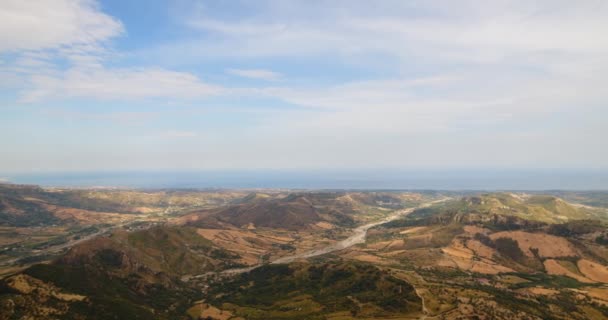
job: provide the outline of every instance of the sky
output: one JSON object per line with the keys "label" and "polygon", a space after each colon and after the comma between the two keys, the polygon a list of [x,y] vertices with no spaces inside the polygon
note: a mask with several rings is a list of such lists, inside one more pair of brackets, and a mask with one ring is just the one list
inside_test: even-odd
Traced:
{"label": "sky", "polygon": [[384,0],[375,1],[339,0],[124,1],[64,0],[4,0],[0,2],[0,172],[20,172],[131,170],[319,169],[394,168],[608,168],[608,2],[603,0],[560,1]]}

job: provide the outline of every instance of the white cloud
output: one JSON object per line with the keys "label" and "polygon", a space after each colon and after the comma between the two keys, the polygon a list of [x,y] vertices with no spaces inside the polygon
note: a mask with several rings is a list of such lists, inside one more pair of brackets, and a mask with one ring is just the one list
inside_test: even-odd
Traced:
{"label": "white cloud", "polygon": [[178,72],[156,68],[131,68],[119,69],[97,68],[73,68],[59,75],[33,75],[31,79],[32,88],[24,91],[21,98],[25,102],[33,102],[51,98],[60,98],[80,97],[100,99],[131,99],[162,98],[179,99],[198,98],[218,93],[222,90],[216,86],[204,83],[196,76],[190,73]]}
{"label": "white cloud", "polygon": [[271,81],[278,80],[283,76],[281,74],[270,70],[258,69],[227,69],[226,72],[230,74],[236,75],[241,77]]}
{"label": "white cloud", "polygon": [[333,1],[305,2],[291,2],[289,7],[275,1],[261,1],[250,10],[255,13],[235,20],[218,20],[206,14],[204,10],[187,19],[189,25],[209,33],[222,35],[221,41],[203,42],[201,50],[214,54],[225,54],[231,56],[296,56],[327,53],[347,55],[369,52],[380,52],[398,56],[419,52],[432,57],[449,57],[453,59],[485,61],[498,59],[517,53],[526,53],[547,50],[564,50],[570,52],[607,52],[608,42],[602,31],[608,29],[608,4],[595,1],[578,1],[574,3],[547,1],[494,1],[483,3],[476,1],[460,1],[457,5],[448,1],[398,2],[384,1],[372,10],[366,1],[337,2]]}
{"label": "white cloud", "polygon": [[140,67],[112,68],[106,66],[106,60],[114,54],[109,41],[124,32],[122,23],[101,11],[95,0],[45,0],[31,1],[8,0],[0,2],[0,52],[10,53],[8,62],[0,65],[0,71],[7,86],[16,87],[20,86],[20,102],[36,102],[45,99],[85,98],[102,99],[143,99],[148,98],[189,99],[202,97],[220,92],[220,88],[203,82],[195,75],[191,73],[174,71],[156,67]]}
{"label": "white cloud", "polygon": [[[292,1],[287,5],[279,0],[243,2],[247,13],[234,19],[219,19],[206,7],[199,11],[192,10],[187,21],[188,25],[201,31],[203,37],[212,36],[214,41],[195,41],[172,44],[173,49],[198,55],[261,59],[287,58],[293,63],[328,60],[373,70],[378,64],[390,71],[391,75],[363,81],[345,80],[341,83],[319,86],[310,83],[279,87],[271,87],[253,92],[278,98],[289,103],[313,109],[303,115],[287,112],[281,120],[288,127],[340,128],[342,134],[364,130],[368,132],[426,132],[430,130],[458,130],[464,126],[477,126],[514,121],[523,118],[595,106],[608,100],[603,79],[608,69],[608,40],[603,31],[608,29],[608,3],[596,1],[458,1],[381,1],[371,6],[365,1]],[[323,76],[325,71],[321,69],[315,75]]]}
{"label": "white cloud", "polygon": [[608,55],[608,39],[602,30],[608,30],[608,3],[599,1],[556,2],[552,1],[462,1],[456,3],[449,1],[381,1],[371,6],[365,1],[320,1],[312,3],[305,1],[291,1],[288,6],[280,1],[241,2],[246,9],[247,15],[233,19],[219,19],[208,10],[192,10],[186,19],[188,25],[201,31],[201,35],[208,38],[178,42],[158,49],[159,55],[171,55],[179,53],[184,61],[205,56],[248,58],[260,59],[282,57],[293,59],[312,57],[361,66],[368,66],[383,62],[374,59],[389,57],[387,61],[395,70],[407,70],[418,64],[440,68],[453,68],[459,63],[461,67],[499,65],[505,73],[518,68],[551,72],[566,65],[572,66],[570,70],[578,70],[580,65],[587,67],[590,61]]}
{"label": "white cloud", "polygon": [[0,4],[0,51],[31,50],[51,49],[66,46],[97,46],[105,41],[122,33],[124,28],[119,21],[99,11],[97,4],[91,0],[2,0]]}

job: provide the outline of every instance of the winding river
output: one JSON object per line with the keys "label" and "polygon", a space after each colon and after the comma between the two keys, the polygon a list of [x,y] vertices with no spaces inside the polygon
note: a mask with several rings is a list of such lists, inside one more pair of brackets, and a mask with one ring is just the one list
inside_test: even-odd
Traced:
{"label": "winding river", "polygon": [[[304,259],[322,255],[333,252],[349,248],[357,244],[364,243],[366,238],[367,232],[370,228],[392,221],[407,215],[417,209],[424,208],[436,203],[445,201],[451,198],[443,198],[443,199],[432,201],[413,208],[404,209],[395,212],[391,215],[381,220],[366,224],[355,228],[352,235],[345,239],[327,246],[294,255],[282,257],[270,262],[270,264],[286,264],[300,259]],[[228,269],[221,272],[219,274],[228,275],[233,275],[248,272],[264,265],[265,264],[259,264],[254,266],[243,268]]]}

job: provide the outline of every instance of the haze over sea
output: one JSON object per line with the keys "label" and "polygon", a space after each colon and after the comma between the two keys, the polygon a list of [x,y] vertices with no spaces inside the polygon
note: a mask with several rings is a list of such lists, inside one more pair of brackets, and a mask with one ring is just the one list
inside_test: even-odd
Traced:
{"label": "haze over sea", "polygon": [[483,170],[463,169],[441,170],[332,170],[239,170],[187,171],[125,171],[91,172],[48,172],[42,173],[6,174],[0,175],[3,181],[24,184],[35,184],[51,187],[115,187],[138,188],[282,188],[305,189],[402,189],[467,190],[608,190],[608,170],[590,169],[547,170],[533,169],[487,169]]}

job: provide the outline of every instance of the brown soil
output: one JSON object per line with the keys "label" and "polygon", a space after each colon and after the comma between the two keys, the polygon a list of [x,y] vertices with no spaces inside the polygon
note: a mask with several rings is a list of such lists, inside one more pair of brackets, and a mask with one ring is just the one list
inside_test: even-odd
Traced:
{"label": "brown soil", "polygon": [[477,226],[471,225],[467,225],[463,227],[464,232],[471,235],[475,235],[477,233],[485,234],[489,234],[491,231],[489,229]]}
{"label": "brown soil", "polygon": [[421,226],[419,227],[414,227],[406,229],[400,232],[400,234],[407,234],[416,233],[423,230],[427,228],[428,227]]}
{"label": "brown soil", "polygon": [[588,278],[595,281],[599,282],[608,283],[608,269],[607,267],[592,261],[584,259],[578,261],[577,265],[580,271]]}
{"label": "brown soil", "polygon": [[494,240],[503,237],[510,238],[517,241],[521,250],[529,257],[533,257],[533,254],[530,250],[530,248],[537,248],[541,257],[545,258],[568,257],[579,256],[578,252],[570,242],[564,238],[540,233],[532,233],[521,231],[505,231],[492,234],[490,237]]}
{"label": "brown soil", "polygon": [[575,279],[581,282],[588,283],[593,283],[594,281],[574,273],[561,265],[559,262],[553,259],[549,259],[544,262],[545,268],[548,274],[555,275],[562,275],[570,277]]}
{"label": "brown soil", "polygon": [[495,250],[487,246],[476,240],[469,240],[466,242],[466,246],[470,249],[474,251],[477,256],[487,259],[492,260],[495,253]]}
{"label": "brown soil", "polygon": [[223,248],[239,253],[242,257],[242,262],[251,265],[259,264],[259,257],[269,251],[274,243],[278,242],[266,238],[260,237],[255,233],[250,231],[213,229],[198,229],[197,233],[217,245]]}
{"label": "brown soil", "polygon": [[333,229],[336,227],[332,224],[327,222],[323,222],[323,221],[315,224],[315,226],[320,228],[323,229],[328,230]]}
{"label": "brown soil", "polygon": [[448,247],[442,248],[442,252],[446,255],[446,259],[451,260],[442,262],[446,266],[454,265],[459,268],[464,270],[487,274],[496,274],[506,272],[512,272],[513,270],[498,264],[491,260],[493,250],[476,241],[473,243],[479,245],[473,246],[478,250],[483,251],[486,257],[479,255],[469,247],[470,241],[466,241],[466,247],[463,239],[455,239]]}
{"label": "brown soil", "polygon": [[554,289],[550,289],[541,287],[533,287],[531,288],[525,289],[525,291],[535,295],[545,295],[550,296],[558,294],[560,291]]}
{"label": "brown soil", "polygon": [[589,296],[602,302],[603,304],[608,305],[608,288],[590,288],[586,289],[587,293]]}

